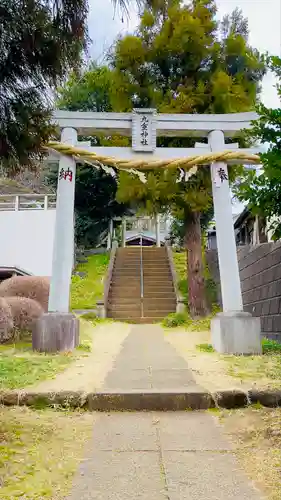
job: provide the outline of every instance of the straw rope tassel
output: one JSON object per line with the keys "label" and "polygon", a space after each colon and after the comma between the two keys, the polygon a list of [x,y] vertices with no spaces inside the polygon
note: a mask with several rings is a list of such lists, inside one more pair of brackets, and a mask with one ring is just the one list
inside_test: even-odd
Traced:
{"label": "straw rope tassel", "polygon": [[214,162],[236,160],[240,163],[247,164],[247,163],[256,164],[260,163],[260,159],[259,155],[250,154],[237,151],[226,151],[214,153],[209,153],[201,156],[196,155],[184,158],[161,160],[127,160],[117,159],[113,157],[97,154],[81,148],[64,144],[59,142],[52,141],[48,143],[47,149],[55,150],[55,151],[64,155],[70,155],[82,160],[91,163],[95,162],[109,166],[116,167],[125,170],[130,170],[134,169],[139,170],[143,170],[163,168],[178,168],[189,169],[195,166],[206,165]]}

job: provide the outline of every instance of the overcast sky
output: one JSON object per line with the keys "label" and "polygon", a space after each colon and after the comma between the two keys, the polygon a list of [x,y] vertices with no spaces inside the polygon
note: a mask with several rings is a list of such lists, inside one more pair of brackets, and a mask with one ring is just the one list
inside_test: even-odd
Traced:
{"label": "overcast sky", "polygon": [[[242,9],[244,16],[248,18],[250,34],[250,44],[262,52],[267,51],[274,55],[281,55],[281,0],[217,0],[218,12],[218,18],[222,18],[225,14],[230,13],[237,7]],[[101,62],[107,50],[111,45],[118,34],[133,31],[137,23],[136,11],[132,10],[129,20],[122,23],[120,14],[114,14],[111,0],[89,0],[90,4],[89,22],[90,36],[93,41],[91,46],[90,55]],[[276,91],[274,88],[274,79],[271,75],[267,75],[264,80],[262,97],[265,104],[269,107],[279,107],[279,102]]]}

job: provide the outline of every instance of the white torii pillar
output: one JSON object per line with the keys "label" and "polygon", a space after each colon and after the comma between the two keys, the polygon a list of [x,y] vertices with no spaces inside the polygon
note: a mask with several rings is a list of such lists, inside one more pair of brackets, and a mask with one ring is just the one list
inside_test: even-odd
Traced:
{"label": "white torii pillar", "polygon": [[[37,350],[46,352],[67,351],[73,350],[77,345],[79,341],[79,321],[69,310],[71,278],[73,266],[74,252],[74,205],[76,164],[75,159],[71,156],[61,155],[59,163],[57,191],[56,212],[56,217],[54,237],[52,272],[49,297],[48,312],[39,319],[36,325],[33,336],[33,348]],[[77,142],[77,133],[75,129],[71,128],[63,128],[61,135],[61,142],[74,146]]]}
{"label": "white torii pillar", "polygon": [[[261,333],[260,318],[255,318],[249,313],[243,312],[243,306],[237,253],[234,230],[227,164],[223,162],[214,162],[211,166],[211,172],[214,208],[220,277],[223,308],[223,313],[219,313],[212,321],[211,329],[213,346],[219,352],[237,354],[252,354],[261,352]],[[220,152],[227,149],[224,138],[224,132],[217,130],[209,132],[208,141],[212,152]]]}
{"label": "white torii pillar", "polygon": [[[76,170],[76,161],[72,156],[60,155],[57,190],[56,217],[53,252],[52,275],[50,289],[49,303],[48,312],[69,313],[70,289],[70,285],[73,265],[74,243],[74,226],[73,228],[74,214],[75,180]],[[75,129],[71,128],[66,128],[62,130],[61,139],[62,143],[75,146],[77,142],[77,133]]]}

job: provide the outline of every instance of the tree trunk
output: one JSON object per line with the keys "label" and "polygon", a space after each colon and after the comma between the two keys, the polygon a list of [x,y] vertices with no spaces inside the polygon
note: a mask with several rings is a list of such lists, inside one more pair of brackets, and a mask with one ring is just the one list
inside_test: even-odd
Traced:
{"label": "tree trunk", "polygon": [[194,212],[187,215],[185,225],[185,245],[187,253],[188,284],[189,308],[191,317],[202,317],[208,314],[203,271],[202,250],[201,235],[200,216],[200,212]]}

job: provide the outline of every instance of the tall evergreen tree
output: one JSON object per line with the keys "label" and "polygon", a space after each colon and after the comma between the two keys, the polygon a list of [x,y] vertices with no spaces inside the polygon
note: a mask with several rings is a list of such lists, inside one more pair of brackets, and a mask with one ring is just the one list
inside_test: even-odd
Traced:
{"label": "tall evergreen tree", "polygon": [[[261,80],[265,72],[263,59],[256,50],[249,45],[247,22],[240,11],[235,10],[232,15],[225,17],[221,25],[216,19],[216,6],[214,0],[194,0],[187,5],[179,0],[155,0],[144,11],[136,35],[128,35],[118,40],[110,58],[114,73],[113,81],[116,89],[112,96],[113,107],[120,111],[130,110],[134,107],[155,107],[159,112],[172,113],[225,113],[253,110],[259,95]],[[206,309],[202,263],[200,221],[202,213],[209,210],[212,202],[211,182],[209,169],[203,167],[187,182],[177,182],[177,172],[166,172],[160,171],[148,174],[146,184],[141,185],[140,180],[126,174],[121,174],[117,200],[127,202],[131,199],[137,200],[150,211],[169,209],[173,214],[182,220],[185,228],[185,242],[188,258],[189,305],[192,316],[205,315]],[[159,137],[157,146],[193,146],[195,141],[188,138],[164,139]],[[231,168],[229,177],[234,178],[235,169]]]}

